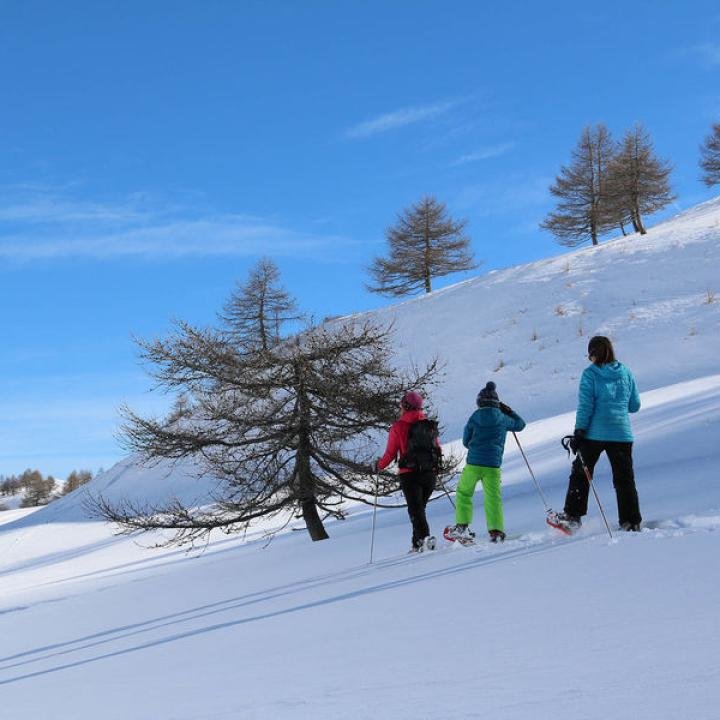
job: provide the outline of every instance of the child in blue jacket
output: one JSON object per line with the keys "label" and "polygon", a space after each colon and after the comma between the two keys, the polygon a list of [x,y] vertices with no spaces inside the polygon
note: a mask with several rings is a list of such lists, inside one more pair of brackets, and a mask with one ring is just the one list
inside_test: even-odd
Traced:
{"label": "child in blue jacket", "polygon": [[472,542],[476,534],[469,528],[473,513],[473,495],[478,482],[482,483],[487,528],[492,542],[503,541],[505,537],[501,489],[501,468],[507,432],[521,431],[525,426],[525,421],[507,406],[499,401],[495,383],[489,381],[478,395],[476,401],[478,408],[469,419],[464,429],[463,444],[468,450],[467,461],[456,490],[456,524],[445,529],[444,536],[450,541]]}

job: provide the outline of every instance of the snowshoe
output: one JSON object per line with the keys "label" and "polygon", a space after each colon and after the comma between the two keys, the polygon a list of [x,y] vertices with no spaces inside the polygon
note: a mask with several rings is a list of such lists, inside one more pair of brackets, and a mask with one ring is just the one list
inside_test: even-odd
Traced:
{"label": "snowshoe", "polygon": [[546,520],[547,524],[566,535],[571,535],[581,528],[582,523],[580,518],[569,515],[564,512],[557,513],[551,510],[547,512]]}
{"label": "snowshoe", "polygon": [[456,524],[458,525],[448,526],[444,529],[443,535],[445,539],[451,542],[458,542],[463,545],[470,545],[475,543],[475,533],[466,525]]}

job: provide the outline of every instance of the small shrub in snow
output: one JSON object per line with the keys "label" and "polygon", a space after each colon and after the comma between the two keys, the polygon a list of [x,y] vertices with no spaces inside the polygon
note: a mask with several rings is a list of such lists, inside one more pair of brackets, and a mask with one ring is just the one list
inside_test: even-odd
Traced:
{"label": "small shrub in snow", "polygon": [[539,336],[536,330],[533,330],[532,334],[530,338],[531,341],[534,342],[538,340]]}
{"label": "small shrub in snow", "polygon": [[716,296],[714,292],[712,290],[708,289],[706,295],[705,304],[712,304],[716,302]]}
{"label": "small shrub in snow", "polygon": [[504,359],[500,358],[493,371],[497,372],[502,369],[505,365]]}
{"label": "small shrub in snow", "polygon": [[562,304],[560,304],[556,306],[554,311],[556,315],[560,316],[564,316],[566,315],[566,311]]}
{"label": "small shrub in snow", "polygon": [[698,334],[697,328],[695,324],[692,324],[689,331],[688,335],[690,336],[694,336]]}

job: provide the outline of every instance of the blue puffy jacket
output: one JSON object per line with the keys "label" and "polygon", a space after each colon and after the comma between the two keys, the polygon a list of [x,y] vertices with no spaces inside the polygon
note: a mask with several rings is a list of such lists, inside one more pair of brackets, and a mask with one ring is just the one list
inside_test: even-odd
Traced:
{"label": "blue puffy jacket", "polygon": [[477,409],[469,419],[464,429],[463,438],[463,445],[468,449],[467,464],[499,468],[502,463],[507,431],[521,431],[525,426],[525,422],[520,416],[513,412],[509,415],[504,414],[498,407],[491,405]]}
{"label": "blue puffy jacket", "polygon": [[640,408],[640,400],[634,377],[629,369],[619,362],[615,361],[601,366],[592,364],[583,371],[579,387],[575,428],[585,430],[587,439],[603,441],[632,442],[633,438],[628,413],[637,412]]}

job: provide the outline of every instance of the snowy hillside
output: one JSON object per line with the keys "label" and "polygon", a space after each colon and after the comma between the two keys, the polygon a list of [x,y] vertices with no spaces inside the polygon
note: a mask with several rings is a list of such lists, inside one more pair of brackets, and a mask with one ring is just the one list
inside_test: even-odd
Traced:
{"label": "snowy hillside", "polygon": [[[702,204],[648,231],[646,236],[633,235],[550,259],[491,273],[406,302],[359,316],[395,326],[398,364],[421,363],[436,354],[445,365],[444,384],[429,400],[444,426],[444,442],[460,437],[467,417],[472,412],[477,391],[490,379],[496,382],[501,398],[530,421],[571,411],[575,406],[578,379],[586,364],[587,340],[594,334],[607,334],[613,339],[619,358],[632,368],[641,391],[712,374],[720,369],[720,198]],[[89,489],[116,501],[124,497],[159,501],[174,495],[188,502],[202,499],[215,484],[210,477],[197,482],[198,471],[187,463],[175,468],[165,464],[146,472],[131,457],[94,480]],[[77,496],[61,501],[72,515],[83,512]],[[573,430],[570,419],[560,434]],[[61,510],[57,507],[47,510],[53,515]]]}
{"label": "snowy hillside", "polygon": [[[545,526],[542,505],[516,447],[508,441],[503,476],[507,540],[503,546],[445,547],[427,554],[408,557],[409,526],[405,509],[378,511],[373,565],[369,564],[371,510],[355,506],[346,522],[327,522],[331,541],[312,544],[304,532],[286,531],[269,540],[262,525],[246,537],[216,536],[208,546],[191,551],[150,549],[153,537],[114,537],[109,527],[85,517],[81,490],[35,512],[13,510],[0,514],[0,680],[3,718],[70,720],[301,720],[492,718],[498,720],[603,719],[619,716],[651,720],[717,720],[720,704],[719,631],[720,583],[720,363],[720,198],[696,208],[648,232],[522,267],[492,273],[373,314],[396,325],[400,358],[420,360],[438,350],[447,362],[446,384],[433,400],[452,442],[473,406],[476,390],[488,379],[496,380],[502,397],[532,422],[520,436],[536,475],[554,507],[562,506],[569,464],[557,440],[572,428],[577,380],[584,366],[588,335],[607,332],[638,378],[644,408],[633,419],[637,484],[645,523],[644,532],[609,539],[594,504],[581,533],[567,539]],[[192,466],[142,468],[129,458],[90,483],[110,497],[200,498],[212,481],[197,482]],[[608,464],[602,459],[595,472],[598,489],[611,520],[617,515]],[[428,509],[435,533],[454,519],[449,498],[439,494]],[[483,530],[480,495],[474,523]]]}
{"label": "snowy hillside", "polygon": [[459,437],[477,392],[489,379],[495,380],[502,398],[525,417],[534,420],[574,408],[578,380],[586,364],[587,340],[596,333],[611,336],[620,359],[632,368],[643,391],[717,372],[720,326],[720,201],[717,197],[649,230],[646,236],[633,235],[549,259],[488,274],[371,314],[382,322],[394,321],[400,362],[422,361],[436,354],[446,363],[447,379],[443,390],[432,399],[449,437]]}

